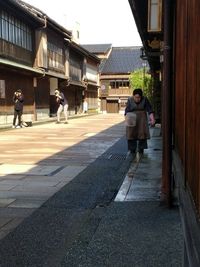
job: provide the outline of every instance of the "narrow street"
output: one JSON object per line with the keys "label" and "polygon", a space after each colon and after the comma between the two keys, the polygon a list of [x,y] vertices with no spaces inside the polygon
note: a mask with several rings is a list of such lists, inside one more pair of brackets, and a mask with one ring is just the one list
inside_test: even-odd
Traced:
{"label": "narrow street", "polygon": [[2,131],[0,137],[1,146],[0,165],[0,238],[4,237],[8,232],[36,209],[42,205],[45,201],[73,179],[77,175],[124,135],[123,115],[116,114],[108,115],[103,115],[89,116],[77,119],[71,119],[68,125],[64,124],[57,125],[53,122],[20,129],[14,129],[7,131]]}
{"label": "narrow street", "polygon": [[0,267],[23,267],[28,266],[41,267],[45,266],[52,267],[84,266],[89,267],[131,267],[182,266],[183,240],[179,211],[177,207],[170,209],[160,205],[159,196],[161,172],[161,138],[157,128],[151,130],[152,137],[149,141],[149,147],[141,158],[132,159],[127,152],[124,119],[123,115],[115,114],[101,114],[69,120],[69,125],[49,123],[28,128],[17,129],[1,132],[2,149],[0,171],[1,176],[0,185],[0,221],[1,225],[0,256]]}

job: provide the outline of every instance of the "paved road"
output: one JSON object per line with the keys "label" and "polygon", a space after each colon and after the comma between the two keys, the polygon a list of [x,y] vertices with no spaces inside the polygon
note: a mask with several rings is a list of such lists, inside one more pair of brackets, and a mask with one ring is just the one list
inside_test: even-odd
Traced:
{"label": "paved road", "polygon": [[36,209],[40,207],[43,203],[68,183],[83,170],[123,136],[125,132],[123,115],[115,114],[102,114],[98,115],[90,116],[69,120],[69,125],[63,124],[58,125],[53,122],[26,128],[18,129],[14,129],[7,131],[1,131],[0,140],[1,144],[0,165],[0,239],[4,237]]}
{"label": "paved road", "polygon": [[167,266],[182,267],[183,238],[178,208],[168,209],[159,203],[159,190],[161,171],[161,137],[156,134],[156,128],[149,144],[149,148],[144,154],[139,161],[131,160],[127,153],[123,116],[107,114],[72,120],[69,125],[56,125],[52,123],[28,128],[3,132],[0,137],[3,144],[0,169],[1,176],[0,185],[0,197],[1,201],[0,216],[1,229],[0,252],[0,267],[7,267],[60,267],[77,266],[92,267],[148,267]]}

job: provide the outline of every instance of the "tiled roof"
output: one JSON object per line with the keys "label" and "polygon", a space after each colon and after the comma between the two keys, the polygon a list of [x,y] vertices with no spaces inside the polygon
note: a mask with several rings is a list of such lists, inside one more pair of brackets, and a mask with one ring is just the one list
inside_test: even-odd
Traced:
{"label": "tiled roof", "polygon": [[106,63],[107,59],[102,59],[99,65],[99,72],[101,73]]}
{"label": "tiled roof", "polygon": [[27,12],[30,15],[43,21],[44,24],[46,19],[55,25],[65,33],[67,34],[69,38],[71,38],[72,32],[56,22],[56,21],[52,19],[46,14],[41,10],[21,0],[8,0],[11,2],[16,4],[23,9],[23,11]]}
{"label": "tiled roof", "polygon": [[108,53],[111,48],[112,48],[112,44],[85,44],[81,46],[83,47],[90,52],[96,54],[104,54]]}
{"label": "tiled roof", "polygon": [[101,71],[101,74],[108,74],[119,73],[117,74],[129,73],[139,68],[143,68],[142,67],[143,60],[140,57],[140,48],[142,47],[137,46],[135,47],[113,47],[110,55],[103,67]]}

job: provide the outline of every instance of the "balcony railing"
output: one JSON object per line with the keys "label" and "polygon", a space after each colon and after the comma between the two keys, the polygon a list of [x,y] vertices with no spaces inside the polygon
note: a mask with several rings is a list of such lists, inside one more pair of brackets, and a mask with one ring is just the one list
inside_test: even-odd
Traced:
{"label": "balcony railing", "polygon": [[103,90],[100,90],[100,96],[124,96],[131,95],[131,89],[128,87],[120,87],[118,88],[111,88]]}
{"label": "balcony railing", "polygon": [[109,89],[109,95],[128,95],[132,92],[131,91],[129,87],[118,87],[120,88],[117,88],[113,89],[115,88]]}

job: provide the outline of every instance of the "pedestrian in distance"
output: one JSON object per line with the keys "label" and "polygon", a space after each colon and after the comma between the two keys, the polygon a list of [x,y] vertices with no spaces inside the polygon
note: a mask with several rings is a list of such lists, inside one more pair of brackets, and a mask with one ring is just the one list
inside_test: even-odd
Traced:
{"label": "pedestrian in distance", "polygon": [[87,98],[85,98],[83,102],[83,113],[86,114],[88,113],[88,105]]}
{"label": "pedestrian in distance", "polygon": [[133,95],[130,97],[128,99],[125,110],[126,130],[126,136],[128,145],[128,149],[131,153],[133,155],[137,152],[138,152],[143,155],[144,149],[148,149],[147,143],[147,139],[150,139],[150,137],[148,121],[147,112],[149,115],[150,125],[153,126],[155,125],[154,113],[153,112],[152,107],[147,97],[143,96],[143,94],[142,89],[138,88],[133,91]]}
{"label": "pedestrian in distance", "polygon": [[63,123],[68,124],[68,104],[67,100],[64,95],[59,89],[55,89],[56,102],[57,102],[59,106],[58,105],[57,115],[57,119],[56,123],[60,123],[61,122],[60,120],[61,118],[61,114],[64,110],[65,122]]}
{"label": "pedestrian in distance", "polygon": [[[13,124],[12,128],[22,128],[22,120],[23,108],[24,100],[24,96],[21,89],[19,89],[14,93],[13,97],[14,107],[14,113]],[[16,126],[16,121],[18,118],[18,123]]]}

